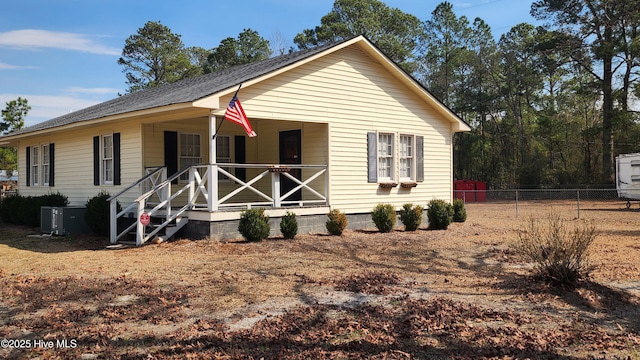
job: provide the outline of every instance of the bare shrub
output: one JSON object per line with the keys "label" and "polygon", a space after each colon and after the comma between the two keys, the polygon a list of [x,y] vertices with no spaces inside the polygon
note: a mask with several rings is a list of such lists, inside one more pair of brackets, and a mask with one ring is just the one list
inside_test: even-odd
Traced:
{"label": "bare shrub", "polygon": [[348,224],[348,220],[345,213],[341,212],[337,209],[332,209],[328,215],[327,213],[327,220],[325,224],[327,229],[331,235],[336,235],[341,236],[344,230]]}
{"label": "bare shrub", "polygon": [[588,251],[597,234],[595,226],[590,224],[578,223],[572,227],[555,211],[550,211],[544,221],[531,217],[521,230],[517,231],[518,241],[515,250],[527,260],[534,263],[536,274],[547,282],[558,285],[574,285],[580,280],[589,277]]}

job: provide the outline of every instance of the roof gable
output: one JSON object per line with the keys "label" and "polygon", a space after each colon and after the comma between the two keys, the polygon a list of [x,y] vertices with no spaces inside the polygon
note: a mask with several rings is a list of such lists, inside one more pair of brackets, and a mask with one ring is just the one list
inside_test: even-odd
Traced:
{"label": "roof gable", "polygon": [[249,85],[277,75],[293,67],[299,66],[316,58],[354,44],[358,44],[398,78],[416,91],[435,106],[437,111],[455,125],[453,130],[464,131],[470,130],[469,126],[384,54],[364,36],[359,36],[354,38],[310,49],[306,49],[257,62],[247,64],[157,87],[141,90],[46,121],[16,131],[0,138],[11,138],[30,133],[88,121],[174,105],[183,104],[187,107],[197,106],[198,103],[207,103],[207,99],[213,96],[220,96],[235,90],[238,84]]}

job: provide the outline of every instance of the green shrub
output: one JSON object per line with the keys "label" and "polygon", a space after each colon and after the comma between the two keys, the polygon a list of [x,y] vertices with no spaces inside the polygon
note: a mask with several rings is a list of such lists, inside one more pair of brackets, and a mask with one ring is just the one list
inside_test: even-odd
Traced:
{"label": "green shrub", "polygon": [[49,193],[49,194],[37,196],[29,196],[13,195],[7,197],[0,202],[0,218],[9,223],[24,225],[32,227],[39,227],[41,219],[41,206],[67,206],[69,202],[67,197],[59,193]]}
{"label": "green shrub", "polygon": [[15,224],[20,224],[19,210],[22,206],[22,204],[25,200],[26,197],[16,194],[6,197],[0,201],[0,218],[5,222]]}
{"label": "green shrub", "polygon": [[298,226],[295,213],[287,211],[285,215],[282,218],[280,224],[280,230],[283,235],[284,239],[294,239],[296,235],[298,230]]}
{"label": "green shrub", "polygon": [[[86,208],[85,219],[91,230],[96,234],[100,236],[109,236],[110,224],[110,204],[107,200],[110,196],[110,194],[103,190],[97,195],[88,200],[86,204]],[[117,212],[122,211],[119,202],[117,205]]]}
{"label": "green shrub", "polygon": [[458,198],[454,199],[453,206],[454,213],[453,217],[453,221],[456,222],[465,222],[467,217],[464,200]]}
{"label": "green shrub", "polygon": [[68,197],[58,192],[54,193],[49,193],[45,195],[40,196],[41,205],[44,206],[50,206],[61,207],[66,206],[69,204]]}
{"label": "green shrub", "polygon": [[394,207],[390,204],[378,204],[371,213],[372,220],[377,228],[380,232],[387,233],[392,231],[395,225],[396,221],[396,212]]}
{"label": "green shrub", "polygon": [[36,227],[40,226],[41,210],[40,201],[39,197],[27,196],[23,200],[19,209],[18,210],[18,224],[24,225],[32,227]]}
{"label": "green shrub", "polygon": [[548,215],[545,224],[532,216],[522,229],[518,231],[518,241],[515,247],[516,251],[527,260],[534,263],[534,271],[542,280],[555,285],[574,285],[580,280],[588,277],[589,270],[588,257],[588,251],[596,236],[596,230],[595,226],[582,223],[577,223],[574,227],[570,228],[557,212],[551,211]]}
{"label": "green shrub", "polygon": [[413,204],[407,203],[409,204],[404,204],[402,210],[400,210],[400,219],[405,227],[405,231],[414,231],[418,229],[422,222],[423,211],[422,207],[418,205],[414,207]]}
{"label": "green shrub", "polygon": [[449,224],[453,221],[453,217],[454,211],[452,206],[448,203],[443,200],[438,199],[434,199],[429,202],[427,212],[428,219],[429,225],[429,229],[436,230],[442,230],[447,229]]}
{"label": "green shrub", "polygon": [[269,217],[264,214],[264,208],[254,208],[242,211],[238,227],[238,230],[245,239],[250,242],[255,242],[260,241],[269,237],[270,231]]}
{"label": "green shrub", "polygon": [[341,212],[337,209],[333,209],[327,216],[328,218],[325,224],[327,229],[330,234],[335,235],[341,235],[348,224],[348,221],[345,213]]}

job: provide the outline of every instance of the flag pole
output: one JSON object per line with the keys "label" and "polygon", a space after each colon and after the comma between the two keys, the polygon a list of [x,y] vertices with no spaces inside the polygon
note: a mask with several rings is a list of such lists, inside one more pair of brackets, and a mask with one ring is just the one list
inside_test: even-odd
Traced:
{"label": "flag pole", "polygon": [[[215,140],[219,130],[222,125],[223,122],[225,118],[223,116],[221,121],[219,125],[218,125],[212,138],[212,140]],[[242,85],[242,83],[240,83],[237,90],[236,91],[233,96],[232,99],[236,98],[239,91]]]}

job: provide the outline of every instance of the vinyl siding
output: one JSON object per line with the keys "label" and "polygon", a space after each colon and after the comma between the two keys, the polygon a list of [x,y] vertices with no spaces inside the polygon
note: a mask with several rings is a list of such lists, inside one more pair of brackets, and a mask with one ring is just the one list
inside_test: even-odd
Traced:
{"label": "vinyl siding", "polygon": [[[268,162],[277,160],[277,145],[264,141],[262,137],[266,133],[270,139],[275,135],[272,119],[330,124],[329,144],[330,160],[330,190],[331,206],[347,212],[369,212],[379,202],[389,202],[400,208],[406,201],[423,205],[435,198],[451,201],[452,165],[451,124],[445,120],[428,104],[393,77],[380,65],[357,47],[349,47],[333,53],[273,78],[242,89],[240,96],[243,106],[260,138],[260,160]],[[395,177],[399,178],[398,140],[400,134],[424,136],[424,155],[425,179],[415,189],[394,188],[390,190],[381,190],[376,183],[367,183],[367,134],[372,131],[393,133],[396,144]],[[315,146],[326,149],[322,139],[318,139]],[[304,163],[313,163],[305,154],[303,150]],[[312,135],[307,133],[304,137],[306,145]],[[274,149],[274,154],[264,151],[265,147]],[[223,105],[229,98],[220,100]]]}
{"label": "vinyl siding", "polygon": [[[120,124],[120,126],[111,125],[94,127],[87,129],[70,130],[64,133],[55,133],[45,136],[31,138],[20,142],[19,151],[19,172],[26,175],[25,147],[48,143],[55,143],[55,166],[54,170],[55,182],[55,187],[33,186],[26,187],[26,179],[21,176],[19,180],[19,191],[22,196],[35,196],[55,192],[59,192],[69,198],[70,205],[75,206],[84,205],[88,199],[96,195],[102,190],[115,194],[141,176],[141,141],[140,128],[139,124],[129,125]],[[117,132],[121,133],[121,175],[122,185],[117,186],[111,185],[93,186],[93,137]]]}

